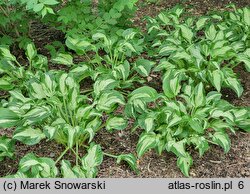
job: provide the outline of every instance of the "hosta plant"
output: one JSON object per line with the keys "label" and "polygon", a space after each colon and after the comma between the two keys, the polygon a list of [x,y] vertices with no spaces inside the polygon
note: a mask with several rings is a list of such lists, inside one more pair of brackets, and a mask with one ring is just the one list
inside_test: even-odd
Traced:
{"label": "hosta plant", "polygon": [[[176,98],[170,98],[163,94],[157,95],[156,91],[149,87],[143,87],[136,90],[131,94],[127,108],[127,115],[137,117],[138,124],[144,131],[140,136],[137,146],[137,153],[139,158],[143,156],[148,149],[155,149],[158,154],[160,154],[165,151],[174,153],[178,157],[177,165],[181,170],[184,175],[188,176],[190,167],[193,163],[193,159],[188,151],[188,147],[192,146],[199,151],[200,158],[208,150],[210,144],[215,144],[221,146],[226,154],[230,148],[230,139],[228,135],[229,130],[233,133],[239,128],[249,131],[250,127],[250,113],[248,108],[236,108],[227,102],[221,99],[221,94],[217,92],[213,91],[205,95],[203,84],[201,83],[194,87],[187,85],[183,88],[183,92]],[[154,101],[154,106],[148,107],[148,103]]]}
{"label": "hosta plant", "polygon": [[[201,81],[208,87],[213,86],[219,93],[222,87],[227,87],[233,89],[238,96],[241,96],[243,89],[237,76],[232,69],[243,62],[248,72],[250,68],[249,37],[249,22],[250,8],[245,8],[228,14],[233,18],[225,19],[222,16],[214,15],[198,18],[190,17],[184,20],[183,19],[184,10],[180,7],[175,7],[175,8],[159,14],[157,19],[149,18],[149,22],[148,31],[149,35],[148,39],[153,48],[154,49],[153,56],[161,59],[161,62],[155,70],[159,71],[163,70],[167,72],[163,79],[167,79],[167,81],[173,77],[181,77],[185,80],[192,78],[197,84]],[[238,33],[235,33],[235,28],[237,28]],[[240,17],[238,13],[242,13]],[[239,24],[235,24],[237,20]]]}
{"label": "hosta plant", "polygon": [[[71,74],[50,71],[52,72],[40,73],[39,76],[31,78],[28,83],[28,95],[23,95],[18,89],[10,91],[11,96],[9,101],[3,102],[3,108],[0,109],[0,128],[12,127],[16,127],[13,135],[13,139],[21,142],[27,145],[33,145],[38,144],[42,139],[53,140],[65,147],[65,149],[54,163],[53,159],[43,158],[37,158],[34,154],[29,154],[20,161],[20,171],[16,176],[23,174],[28,177],[53,177],[57,176],[57,171],[55,165],[62,160],[63,156],[71,150],[75,155],[75,167],[71,169],[68,161],[61,162],[63,175],[77,177],[95,177],[97,172],[97,166],[101,165],[103,154],[100,145],[91,144],[96,133],[105,126],[108,131],[121,130],[127,126],[127,121],[120,115],[109,115],[119,104],[124,104],[124,98],[120,93],[114,90],[105,88],[96,88],[97,94],[94,99],[92,99],[80,94],[79,84],[74,79]],[[135,170],[136,160],[129,153],[128,155],[112,156],[120,162],[122,160],[127,161]],[[88,154],[80,158],[79,150],[86,149]],[[105,123],[102,120],[103,113],[108,114],[108,119]],[[79,174],[75,174],[77,168]],[[71,170],[71,174],[66,173]],[[47,172],[42,169],[50,170]]]}
{"label": "hosta plant", "polygon": [[[110,37],[107,36],[103,33],[97,33],[93,35],[93,43],[87,41],[83,39],[78,38],[68,37],[66,41],[66,45],[72,50],[74,50],[77,54],[81,55],[85,55],[85,57],[89,58],[89,64],[87,65],[85,64],[86,73],[94,80],[98,82],[102,80],[108,80],[112,79],[116,81],[117,88],[124,88],[133,87],[133,82],[142,82],[144,81],[143,77],[147,77],[155,63],[146,59],[140,57],[135,60],[135,62],[128,62],[128,57],[134,57],[140,54],[143,50],[142,44],[143,40],[134,29],[128,29],[126,30],[121,30],[116,36]],[[88,51],[94,51],[95,53],[94,59],[90,59],[86,53]],[[74,71],[76,72],[78,68],[76,67]],[[104,54],[99,54],[100,52],[104,52]]]}
{"label": "hosta plant", "polygon": [[29,79],[34,76],[40,71],[46,71],[48,68],[48,62],[47,57],[43,56],[44,55],[37,54],[37,50],[33,44],[30,43],[26,45],[26,50],[27,64],[20,64],[15,56],[11,54],[10,49],[6,46],[0,46],[0,76],[1,74],[0,81],[0,89],[3,90],[8,91],[13,89],[16,88],[22,89],[26,87],[25,83]]}

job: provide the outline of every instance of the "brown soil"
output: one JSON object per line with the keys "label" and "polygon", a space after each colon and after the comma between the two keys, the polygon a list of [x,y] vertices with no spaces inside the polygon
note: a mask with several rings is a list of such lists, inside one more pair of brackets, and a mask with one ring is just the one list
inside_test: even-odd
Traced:
{"label": "brown soil", "polygon": [[[211,149],[200,159],[196,150],[190,148],[191,152],[194,159],[194,163],[190,171],[191,177],[250,177],[250,157],[249,146],[250,134],[239,132],[236,135],[232,134],[230,136],[232,145],[229,153],[224,154],[222,149],[217,146],[211,146]],[[156,155],[154,151],[149,151],[138,161],[140,172],[138,175],[131,171],[129,167],[125,164],[117,165],[113,158],[105,157],[99,171],[98,177],[145,177],[184,177],[176,165],[176,157],[168,153],[164,153],[160,156]],[[140,8],[137,12],[134,22],[137,26],[146,27],[142,19],[145,15],[156,16],[160,11],[173,6],[178,3],[182,3],[189,9],[190,13],[199,15],[214,10],[220,10],[225,9],[225,5],[229,3],[235,3],[236,7],[249,6],[250,0],[240,0],[236,1],[224,0],[219,1],[215,0],[198,0],[194,1],[188,0],[184,1],[178,0],[161,0],[156,4],[148,4],[141,0],[138,4]],[[63,147],[53,142],[42,141],[39,145],[31,146],[27,146],[21,143],[16,143],[16,157],[14,160],[8,159],[1,163],[0,172],[0,177],[15,173],[17,170],[19,160],[27,153],[33,152],[40,157],[49,157],[55,160],[63,150]],[[140,131],[132,133],[128,129],[123,131],[110,134],[103,129],[96,137],[96,142],[101,144],[105,152],[114,154],[129,153],[135,153],[136,143],[139,137]],[[250,106],[250,74],[245,71],[243,67],[239,67],[234,70],[238,73],[244,88],[244,92],[241,98],[237,98],[232,91],[227,89],[223,91],[223,97],[234,104],[240,106]],[[56,40],[62,40],[61,34],[59,37],[49,36],[53,33],[49,33],[44,35],[47,37],[47,43]],[[0,135],[6,135],[11,136],[13,129],[0,130]],[[44,54],[48,54],[42,48],[46,42],[42,38],[37,41],[37,44],[44,43],[39,50]],[[70,152],[65,158],[71,160]]]}

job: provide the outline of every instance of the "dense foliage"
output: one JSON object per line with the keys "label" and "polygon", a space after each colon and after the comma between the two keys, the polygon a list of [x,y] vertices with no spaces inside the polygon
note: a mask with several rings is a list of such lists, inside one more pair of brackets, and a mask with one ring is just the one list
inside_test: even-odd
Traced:
{"label": "dense foliage", "polygon": [[[56,161],[48,157],[39,157],[32,153],[25,155],[19,162],[18,172],[7,177],[29,177],[46,178],[50,177],[91,178],[96,177],[104,156],[113,157],[118,163],[125,162],[138,174],[137,160],[152,148],[159,154],[165,151],[174,153],[177,158],[177,165],[185,176],[189,176],[189,170],[194,161],[189,151],[191,146],[198,151],[201,158],[212,144],[221,146],[226,154],[230,149],[229,133],[235,133],[239,130],[250,131],[250,107],[236,107],[221,98],[222,88],[229,88],[240,97],[244,90],[234,69],[237,65],[243,65],[246,71],[250,72],[250,8],[237,9],[231,5],[231,11],[218,12],[205,16],[189,16],[181,6],[164,11],[154,18],[148,17],[146,32],[132,26],[131,19],[136,10],[137,0],[126,1],[101,0],[95,5],[91,0],[81,1],[38,0],[0,0],[0,92],[2,93],[0,105],[0,129],[13,128],[13,135],[0,137],[0,163],[7,158],[15,158],[15,143],[20,142],[29,146],[39,144],[42,140],[53,141],[63,146],[64,150]],[[139,128],[143,131],[139,137],[135,153],[125,153],[115,155],[102,151],[102,145],[95,143],[95,136],[102,129],[112,132],[126,129],[130,120],[133,120],[133,131]],[[61,31],[65,37],[65,41],[52,43],[46,47],[51,53],[47,56],[39,54],[30,34],[34,21]],[[158,73],[162,80],[161,91],[149,86],[148,81],[152,72]],[[74,164],[63,157],[69,152],[75,153]],[[24,51],[21,58],[13,54],[17,49]],[[85,80],[91,81],[92,85],[86,89]],[[116,111],[119,108],[124,108],[123,112]],[[76,61],[76,56],[82,60]]]}

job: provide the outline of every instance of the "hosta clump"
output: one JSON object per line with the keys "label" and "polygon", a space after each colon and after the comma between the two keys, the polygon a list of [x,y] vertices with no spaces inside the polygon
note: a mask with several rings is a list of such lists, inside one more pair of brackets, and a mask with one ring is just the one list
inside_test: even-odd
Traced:
{"label": "hosta clump", "polygon": [[[127,114],[136,116],[138,119],[138,125],[145,130],[140,136],[137,146],[138,157],[142,157],[146,151],[153,148],[160,154],[165,151],[174,153],[178,158],[177,163],[184,175],[188,176],[189,169],[193,162],[193,160],[186,147],[193,146],[199,151],[199,155],[202,156],[209,148],[209,144],[215,144],[221,146],[227,154],[230,148],[230,140],[228,134],[228,130],[234,133],[238,127],[247,131],[250,129],[250,118],[249,109],[239,108],[235,108],[227,102],[221,99],[221,94],[217,92],[211,92],[205,95],[203,85],[201,82],[200,84],[195,87],[188,85],[183,88],[183,93],[176,98],[169,98],[164,95],[160,95],[152,108],[147,108],[147,102],[152,102],[157,95],[154,89],[147,87],[139,88],[132,93],[129,100],[130,104],[127,105]],[[148,99],[148,101],[140,100],[139,96],[142,98]],[[152,100],[149,99],[150,95]]]}
{"label": "hosta clump", "polygon": [[[128,62],[128,58],[134,57],[139,54],[143,51],[142,42],[143,44],[143,39],[139,33],[134,29],[128,29],[126,30],[121,30],[114,36],[108,36],[104,33],[99,32],[93,35],[93,39],[94,43],[91,43],[85,40],[78,37],[68,37],[66,41],[66,45],[72,50],[78,53],[77,54],[81,55],[85,54],[87,58],[86,51],[94,51],[95,55],[94,59],[89,59],[90,65],[85,65],[86,69],[89,69],[88,74],[93,80],[98,82],[104,80],[108,80],[112,79],[117,81],[117,88],[124,88],[133,87],[133,82],[144,82],[143,78],[148,76],[152,68],[155,63],[151,61],[141,58],[136,59],[136,61],[132,63]],[[77,74],[77,68],[73,71]]]}
{"label": "hosta clump", "polygon": [[44,55],[37,54],[37,50],[33,44],[29,43],[28,45],[27,43],[26,49],[27,65],[19,63],[15,56],[11,54],[9,48],[5,46],[0,46],[0,76],[1,74],[0,81],[0,89],[3,90],[7,91],[11,90],[15,88],[23,89],[26,87],[25,84],[28,79],[35,76],[37,72],[42,71],[46,71],[48,68],[48,62],[47,57],[43,56]]}
{"label": "hosta clump", "polygon": [[[250,65],[249,40],[250,36],[249,31],[249,21],[250,9],[246,8],[230,13],[225,12],[225,15],[230,15],[230,19],[217,15],[211,15],[197,19],[191,16],[183,21],[183,15],[184,11],[182,7],[177,7],[170,10],[163,12],[158,15],[157,19],[149,18],[149,22],[148,31],[149,35],[148,39],[153,48],[152,56],[162,59],[155,71],[159,71],[163,70],[169,72],[171,69],[173,75],[170,76],[171,77],[181,77],[186,79],[192,78],[197,84],[201,81],[208,86],[213,86],[219,93],[222,87],[227,87],[233,89],[238,96],[241,96],[243,89],[237,77],[236,73],[233,72],[233,68],[243,62],[248,72]],[[234,28],[239,28],[238,33],[234,32]],[[167,82],[169,80],[169,76],[167,76]]]}
{"label": "hosta clump", "polygon": [[[76,157],[76,165],[73,169],[79,168],[83,169],[85,175],[75,175],[82,177],[92,177],[96,176],[97,170],[97,166],[101,163],[103,154],[99,145],[91,144],[89,148],[88,144],[93,140],[96,133],[106,125],[102,120],[102,113],[110,114],[120,104],[124,104],[124,98],[119,92],[103,88],[99,88],[98,92],[94,100],[80,94],[79,84],[75,80],[72,75],[60,72],[50,72],[44,73],[40,73],[39,76],[32,78],[28,83],[28,94],[24,96],[20,91],[16,90],[10,91],[11,96],[9,102],[4,102],[0,112],[0,127],[3,128],[17,126],[12,138],[30,146],[39,143],[42,139],[53,140],[65,146],[65,149],[60,156],[55,162],[56,165],[68,151],[72,151]],[[106,128],[110,131],[124,129],[127,125],[126,120],[120,116],[109,115]],[[34,168],[42,170],[43,163],[50,166],[51,159],[44,159],[38,158]],[[88,154],[81,159],[79,155],[79,149],[88,149]],[[35,176],[26,173],[26,167],[24,172],[23,170],[19,171],[30,177]],[[64,162],[63,167],[69,167],[68,162]],[[54,172],[52,177],[56,176],[55,170]],[[27,158],[31,158],[30,154]],[[70,169],[63,169],[64,171]],[[117,155],[115,158],[119,158]],[[82,167],[79,163],[82,163]],[[127,158],[122,160],[127,160]]]}

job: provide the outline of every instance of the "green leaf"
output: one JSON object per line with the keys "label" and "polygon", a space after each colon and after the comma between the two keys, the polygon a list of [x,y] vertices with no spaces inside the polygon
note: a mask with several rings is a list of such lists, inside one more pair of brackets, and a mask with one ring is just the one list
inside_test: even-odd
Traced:
{"label": "green leaf", "polygon": [[204,129],[199,119],[197,118],[190,118],[188,122],[188,123],[193,130],[200,134],[203,134],[204,133]]}
{"label": "green leaf", "polygon": [[117,117],[118,116],[114,117],[110,117],[106,122],[106,128],[108,131],[112,131],[113,129],[118,130],[122,130],[126,128],[128,124],[128,121],[122,117]]}
{"label": "green leaf", "polygon": [[43,157],[41,158],[36,157],[33,153],[28,153],[20,160],[19,167],[20,172],[24,174],[29,178],[54,178],[57,176],[58,172],[57,167],[56,169],[55,163],[52,159]]}
{"label": "green leaf", "polygon": [[82,80],[90,75],[90,70],[88,66],[84,64],[81,65],[74,68],[70,71],[70,75],[71,73],[73,78],[74,77],[78,82],[82,81]]}
{"label": "green leaf", "polygon": [[193,160],[191,156],[189,155],[188,155],[184,157],[178,157],[177,164],[177,165],[180,169],[183,174],[188,177],[189,175],[189,171],[190,167],[193,163]]}
{"label": "green leaf", "polygon": [[1,46],[0,47],[0,53],[6,60],[15,61],[16,61],[16,57],[10,53],[9,49],[5,47]]}
{"label": "green leaf", "polygon": [[194,35],[191,29],[185,25],[179,25],[180,29],[181,29],[182,37],[186,39],[189,43],[192,43],[192,40]]}
{"label": "green leaf", "polygon": [[182,140],[177,142],[173,141],[169,141],[167,145],[167,150],[173,152],[176,156],[181,157],[185,157],[187,156],[187,152],[185,150],[185,142],[186,144],[185,140]]}
{"label": "green leaf", "polygon": [[45,73],[42,77],[42,86],[47,96],[51,97],[55,95],[56,86],[57,86],[56,82],[55,82],[53,77],[49,73]]}
{"label": "green leaf", "polygon": [[46,94],[41,84],[40,84],[36,82],[33,82],[29,85],[31,86],[30,88],[30,92],[31,96],[35,97],[33,98],[41,99],[46,98]]}
{"label": "green leaf", "polygon": [[155,126],[154,120],[156,119],[156,115],[150,114],[150,115],[145,116],[147,117],[143,117],[139,118],[138,123],[141,128],[146,130],[147,133],[151,132],[151,130],[152,132]]}
{"label": "green leaf", "polygon": [[208,105],[211,101],[212,102],[219,101],[221,98],[222,94],[218,92],[214,91],[210,92],[207,94],[206,101]]}
{"label": "green leaf", "polygon": [[239,97],[241,96],[243,92],[243,88],[238,80],[239,79],[228,77],[225,81],[226,85],[230,88],[235,91],[238,97]]}
{"label": "green leaf", "polygon": [[132,154],[122,154],[118,156],[117,159],[117,163],[120,164],[122,160],[123,161],[126,161],[129,165],[131,169],[137,173],[139,172],[138,168],[137,167],[137,161],[136,157]]}
{"label": "green leaf", "polygon": [[62,95],[65,96],[69,93],[68,92],[66,85],[66,80],[68,76],[66,73],[63,73],[59,78],[59,88]]}
{"label": "green leaf", "polygon": [[78,54],[84,54],[86,51],[87,47],[91,46],[91,43],[82,38],[78,37],[76,37],[74,38],[69,36],[68,38],[67,36],[66,43],[65,41],[67,47],[73,50]]}
{"label": "green leaf", "polygon": [[118,104],[125,105],[125,101],[123,96],[122,95],[122,94],[117,91],[108,91],[103,93],[102,93],[98,101],[97,100],[97,105],[96,109],[100,111],[103,111],[112,112],[113,108]]}
{"label": "green leaf", "polygon": [[139,58],[138,60],[137,58],[136,65],[136,70],[140,75],[144,77],[149,76],[151,70],[155,63],[151,61],[145,59]]}
{"label": "green leaf", "polygon": [[206,38],[212,41],[213,40],[215,39],[217,32],[214,25],[213,24],[209,26],[209,27],[205,32]]}
{"label": "green leaf", "polygon": [[248,7],[244,7],[246,8],[243,8],[243,19],[245,23],[249,26],[250,26],[250,9]]}
{"label": "green leaf", "polygon": [[[237,60],[244,63],[245,67],[248,72],[250,72],[250,53],[248,57],[247,54],[238,54],[237,56]],[[250,52],[250,49],[249,50]]]}
{"label": "green leaf", "polygon": [[204,92],[204,88],[203,83],[199,83],[195,88],[193,94],[193,102],[195,107],[197,108],[202,106],[205,105],[206,101],[205,95]]}
{"label": "green leaf", "polygon": [[56,57],[52,59],[52,63],[53,62],[57,64],[60,64],[69,66],[73,65],[73,58],[72,56],[68,54],[58,53]]}
{"label": "green leaf", "polygon": [[219,145],[223,148],[225,153],[227,153],[230,149],[230,147],[231,143],[229,138],[227,134],[222,132],[215,132],[212,137],[213,142],[217,143]]}
{"label": "green leaf", "polygon": [[9,92],[13,98],[18,100],[24,103],[28,102],[29,100],[30,102],[30,99],[23,96],[23,95],[20,91],[16,90],[12,90],[14,91],[9,91]]}
{"label": "green leaf", "polygon": [[16,129],[14,133],[13,138],[20,141],[25,144],[30,145],[34,145],[38,143],[43,139],[45,138],[45,136],[43,132],[38,128],[34,128],[30,126],[26,126],[28,127],[20,127]]}
{"label": "green leaf", "polygon": [[75,127],[71,127],[73,126],[67,124],[65,125],[63,130],[67,133],[67,145],[70,149],[71,148],[75,145],[75,140],[77,133],[77,128]]}
{"label": "green leaf", "polygon": [[28,57],[29,61],[31,61],[36,57],[37,53],[37,52],[35,48],[34,44],[29,43],[26,48],[26,56]]}
{"label": "green leaf", "polygon": [[178,49],[178,47],[173,45],[165,45],[167,46],[163,45],[165,46],[161,48],[159,52],[159,55],[166,56],[168,56],[173,53],[177,51]]}
{"label": "green leaf", "polygon": [[4,160],[5,157],[13,158],[14,154],[14,153],[15,149],[14,151],[15,141],[12,139],[8,138],[5,136],[0,136],[0,163],[3,159]]}
{"label": "green leaf", "polygon": [[127,42],[126,42],[122,45],[124,46],[130,50],[131,52],[135,52],[136,54],[136,51],[134,47],[131,43]]}
{"label": "green leaf", "polygon": [[[127,80],[128,76],[129,78],[130,72],[130,65],[128,61],[125,61],[124,63],[118,66],[114,67],[115,70],[120,73],[122,78],[124,81]],[[118,79],[120,78],[114,75],[114,78],[115,76],[117,80]]]}
{"label": "green leaf", "polygon": [[62,160],[61,163],[61,170],[63,178],[80,178],[76,176],[71,167],[70,162],[66,160]]}
{"label": "green leaf", "polygon": [[117,85],[117,81],[113,79],[103,79],[105,80],[100,79],[96,81],[95,80],[94,87],[94,92],[96,96],[99,96],[102,91],[110,90],[115,88]]}
{"label": "green leaf", "polygon": [[54,0],[40,0],[40,2],[46,5],[55,5],[59,3],[58,1]]}
{"label": "green leaf", "polygon": [[82,159],[82,165],[84,170],[86,170],[86,178],[94,178],[96,176],[97,172],[97,166],[98,166],[102,163],[103,159],[103,153],[101,149],[101,146],[93,143],[89,146],[88,152]]}
{"label": "green leaf", "polygon": [[8,81],[3,78],[0,78],[0,90],[6,90],[4,91],[8,90],[6,91],[13,89],[14,87],[13,83],[12,83]]}
{"label": "green leaf", "polygon": [[181,80],[181,75],[174,70],[170,70],[164,75],[163,82],[163,89],[164,93],[168,98],[172,98],[176,96],[177,96],[180,91],[181,87],[180,83],[182,79]]}
{"label": "green leaf", "polygon": [[161,21],[165,24],[168,25],[170,21],[170,20],[165,14],[161,13],[158,15],[158,16]]}
{"label": "green leaf", "polygon": [[17,125],[17,124],[19,120],[19,116],[17,114],[10,110],[6,108],[0,108],[0,128],[7,128],[12,127],[16,125]]}
{"label": "green leaf", "polygon": [[144,102],[150,102],[155,101],[158,96],[158,94],[156,90],[155,89],[148,86],[144,86],[139,88],[138,88],[135,90],[129,95],[130,97],[129,101],[133,101],[139,99],[143,101]]}
{"label": "green leaf", "polygon": [[223,75],[221,71],[219,70],[215,70],[211,73],[210,77],[212,84],[216,89],[219,93],[221,91],[221,87],[223,80]]}
{"label": "green leaf", "polygon": [[24,115],[22,116],[26,119],[26,123],[29,125],[36,123],[42,122],[45,119],[49,117],[51,113],[50,108],[51,107],[42,106],[40,107],[38,106],[33,109],[32,109],[29,111]]}
{"label": "green leaf", "polygon": [[206,22],[209,18],[207,17],[201,17],[201,19],[200,17],[196,23],[196,30],[200,30],[201,29],[205,26]]}
{"label": "green leaf", "polygon": [[46,126],[43,127],[43,132],[47,138],[51,140],[52,139],[55,137],[56,131],[57,130],[56,127],[46,125]]}
{"label": "green leaf", "polygon": [[33,11],[37,13],[38,12],[39,12],[44,8],[44,4],[40,3],[38,4],[37,4],[33,7]]}
{"label": "green leaf", "polygon": [[153,133],[143,133],[140,137],[137,145],[137,149],[136,147],[137,153],[139,158],[143,156],[145,152],[152,148],[155,148],[157,146],[156,135]]}
{"label": "green leaf", "polygon": [[200,157],[204,155],[205,152],[209,149],[209,145],[208,142],[204,137],[200,136],[192,136],[190,140],[192,144],[193,144],[197,147],[194,148],[199,150],[199,153]]}

